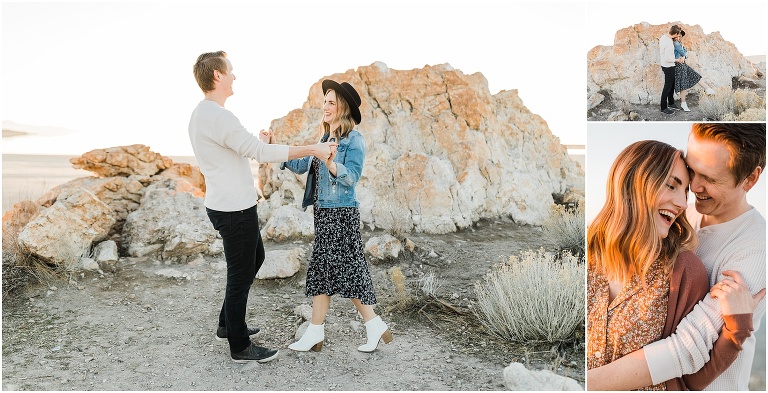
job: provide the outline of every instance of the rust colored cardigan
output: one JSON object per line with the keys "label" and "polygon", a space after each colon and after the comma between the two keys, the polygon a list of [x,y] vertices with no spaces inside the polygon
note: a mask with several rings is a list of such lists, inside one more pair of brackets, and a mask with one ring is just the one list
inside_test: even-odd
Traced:
{"label": "rust colored cardigan", "polygon": [[[742,348],[741,344],[751,335],[752,328],[752,314],[737,314],[723,316],[725,323],[718,338],[710,352],[710,360],[696,373],[666,381],[667,390],[701,390],[707,386],[733,363]],[[667,317],[663,331],[663,339],[673,334],[678,324],[694,307],[700,300],[709,295],[709,287],[707,273],[700,259],[693,252],[687,251],[680,254],[673,269],[670,279],[670,289],[668,303]]]}

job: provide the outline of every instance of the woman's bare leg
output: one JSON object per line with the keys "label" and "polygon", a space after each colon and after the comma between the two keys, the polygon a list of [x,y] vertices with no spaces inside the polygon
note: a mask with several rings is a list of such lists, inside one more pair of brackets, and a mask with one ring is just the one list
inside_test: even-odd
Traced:
{"label": "woman's bare leg", "polygon": [[311,323],[315,325],[319,325],[323,324],[329,308],[330,304],[330,296],[324,294],[320,295],[313,296],[312,308],[312,312]]}
{"label": "woman's bare leg", "polygon": [[361,303],[359,299],[352,298],[351,300],[363,318],[363,322],[367,322],[377,316],[374,310],[372,305],[366,305]]}

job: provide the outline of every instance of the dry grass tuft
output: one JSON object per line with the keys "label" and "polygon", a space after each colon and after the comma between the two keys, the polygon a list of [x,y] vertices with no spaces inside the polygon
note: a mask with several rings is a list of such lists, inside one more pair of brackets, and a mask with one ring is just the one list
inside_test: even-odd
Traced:
{"label": "dry grass tuft", "polygon": [[739,115],[752,108],[760,108],[761,103],[761,99],[755,91],[739,89],[734,92],[735,106],[735,110],[734,114]]}
{"label": "dry grass tuft", "polygon": [[[19,235],[27,224],[40,214],[42,207],[36,203],[28,200],[15,203],[12,209],[3,215],[2,223],[2,300],[35,284],[43,284],[48,286],[62,278],[60,271],[32,255],[21,246],[18,240]],[[79,256],[73,256],[65,268],[69,271],[73,269],[79,261]]]}
{"label": "dry grass tuft", "polygon": [[394,308],[405,308],[413,302],[413,298],[406,291],[406,280],[405,276],[399,266],[395,266],[389,269],[389,273],[392,281],[395,287],[395,303]]}
{"label": "dry grass tuft", "polygon": [[477,317],[490,333],[500,338],[515,342],[567,342],[580,339],[584,334],[578,330],[583,328],[585,311],[584,290],[584,266],[580,259],[565,251],[560,256],[540,250],[523,251],[520,256],[511,256],[508,262],[497,265],[485,276],[485,281],[476,283],[475,288],[477,303],[474,309]]}
{"label": "dry grass tuft", "polygon": [[742,89],[738,89],[734,91],[727,87],[719,87],[713,95],[700,97],[699,108],[708,120],[727,121],[765,121],[765,104],[763,99],[758,96],[754,91]]}
{"label": "dry grass tuft", "polygon": [[736,106],[736,101],[733,93],[731,89],[727,87],[720,87],[715,90],[715,94],[702,96],[699,101],[699,108],[707,119],[714,120],[721,120],[726,114],[733,114]]}
{"label": "dry grass tuft", "polygon": [[416,313],[435,323],[435,318],[453,323],[471,316],[471,312],[466,308],[451,303],[438,297],[437,292],[440,286],[440,279],[432,272],[425,274],[421,279],[410,282],[411,290],[406,287],[407,282],[399,267],[390,268],[390,275],[395,286],[395,300],[389,305],[387,312],[397,312],[411,314]]}
{"label": "dry grass tuft", "polygon": [[437,298],[437,291],[440,286],[440,282],[438,278],[434,272],[429,272],[422,277],[419,281],[419,286],[421,293],[429,297],[433,298]]}
{"label": "dry grass tuft", "polygon": [[762,108],[749,108],[738,115],[732,114],[728,114],[723,117],[722,121],[736,121],[740,122],[761,121],[766,121],[766,109]]}
{"label": "dry grass tuft", "polygon": [[568,207],[561,205],[553,205],[549,219],[545,221],[542,227],[545,236],[553,240],[560,251],[568,251],[572,254],[578,256],[583,256],[585,253],[586,230],[584,206]]}

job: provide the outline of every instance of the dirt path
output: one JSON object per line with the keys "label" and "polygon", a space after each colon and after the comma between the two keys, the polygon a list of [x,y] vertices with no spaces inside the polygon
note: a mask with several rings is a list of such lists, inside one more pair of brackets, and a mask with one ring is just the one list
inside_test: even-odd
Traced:
{"label": "dirt path", "polygon": [[[558,374],[570,376],[583,383],[583,344],[559,351],[548,346],[518,345],[500,341],[485,333],[473,317],[434,312],[386,312],[394,298],[394,287],[386,271],[395,264],[374,265],[371,269],[380,303],[377,309],[392,328],[396,340],[371,354],[359,353],[355,348],[365,341],[365,330],[350,322],[357,319],[353,305],[344,299],[334,298],[326,323],[326,340],[322,352],[297,353],[286,349],[301,319],[292,312],[295,306],[307,302],[302,285],[305,268],[294,278],[255,283],[250,293],[247,322],[262,329],[254,341],[281,349],[279,359],[265,364],[238,365],[229,359],[226,342],[214,341],[214,331],[223,294],[225,267],[222,259],[201,259],[188,264],[169,265],[145,258],[122,259],[118,272],[74,276],[72,285],[62,282],[34,290],[22,298],[3,304],[3,389],[36,390],[470,390],[504,390],[502,371],[512,361],[528,362],[530,368],[555,370]],[[427,271],[434,271],[442,283],[438,296],[464,309],[474,297],[473,285],[495,263],[524,248],[548,247],[537,228],[519,226],[509,222],[481,223],[473,229],[441,236],[414,235],[410,237],[424,252],[405,256],[397,263],[411,282]],[[267,250],[312,246],[300,243],[267,244]],[[157,274],[166,268],[189,278],[170,278]],[[364,241],[377,233],[363,233]],[[437,258],[425,255],[434,249]]]}

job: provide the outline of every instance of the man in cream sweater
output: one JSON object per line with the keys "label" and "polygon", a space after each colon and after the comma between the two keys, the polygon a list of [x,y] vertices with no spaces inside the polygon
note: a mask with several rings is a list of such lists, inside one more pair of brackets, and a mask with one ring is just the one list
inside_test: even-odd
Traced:
{"label": "man in cream sweater", "polygon": [[685,59],[675,59],[674,50],[674,39],[680,36],[682,29],[677,25],[671,26],[668,34],[665,34],[659,38],[660,65],[664,74],[664,85],[661,96],[660,103],[660,111],[666,114],[674,114],[673,110],[681,109],[674,105],[675,68],[676,63],[681,63]]}
{"label": "man in cream sweater", "polygon": [[232,95],[235,77],[231,63],[223,51],[200,54],[193,68],[193,73],[205,97],[193,111],[189,125],[189,136],[197,162],[205,178],[206,186],[205,205],[208,216],[214,227],[222,236],[227,269],[225,297],[220,313],[216,338],[228,341],[232,360],[239,363],[264,362],[274,359],[279,351],[254,345],[249,338],[258,332],[259,328],[248,328],[245,319],[249,289],[266,256],[260,235],[256,207],[258,198],[249,162],[250,158],[260,162],[281,162],[312,155],[325,162],[336,147],[336,143],[325,143],[307,146],[291,146],[270,144],[271,132],[262,131],[258,138],[246,130],[235,115],[224,107],[226,99]]}
{"label": "man in cream sweater", "polygon": [[[758,211],[747,203],[746,194],[756,183],[765,167],[766,155],[766,123],[709,123],[693,125],[689,138],[686,159],[691,175],[691,190],[695,196],[695,208],[688,208],[687,216],[699,236],[699,245],[696,252],[706,267],[714,293],[725,285],[742,294],[739,306],[728,310],[721,309],[718,300],[707,296],[680,323],[672,336],[649,345],[607,365],[588,371],[587,386],[589,390],[629,390],[651,385],[698,371],[710,358],[709,353],[724,323],[722,315],[753,313],[752,326],[757,331],[765,311],[766,233],[766,221]],[[704,390],[747,390],[755,351],[755,336],[746,339],[734,362]],[[737,272],[737,280],[730,280],[724,275],[726,271]]]}

